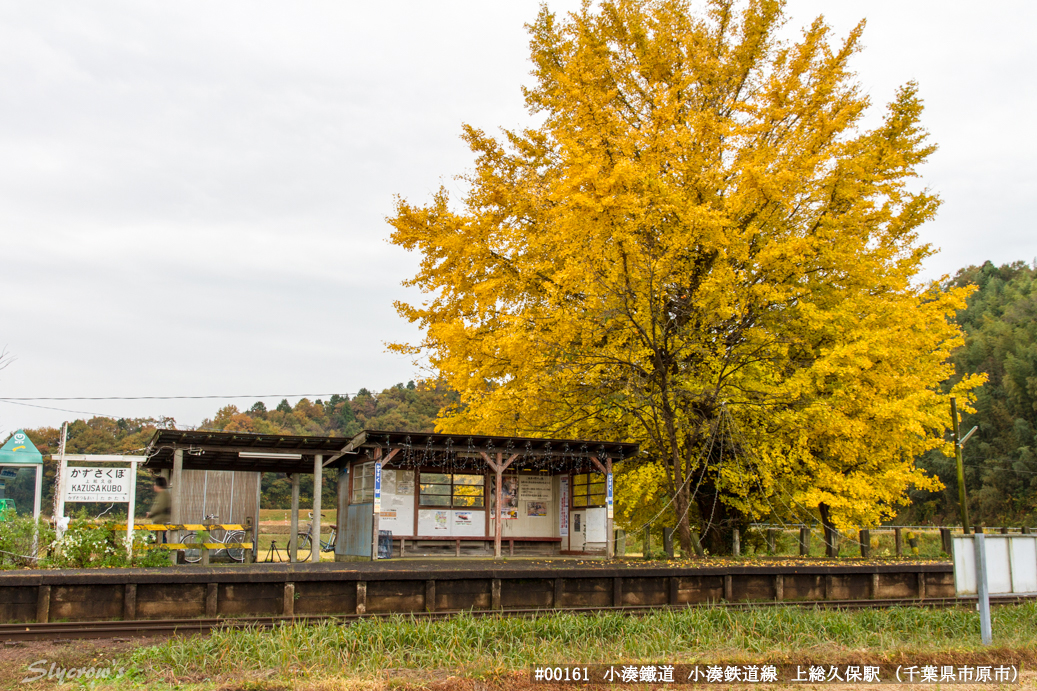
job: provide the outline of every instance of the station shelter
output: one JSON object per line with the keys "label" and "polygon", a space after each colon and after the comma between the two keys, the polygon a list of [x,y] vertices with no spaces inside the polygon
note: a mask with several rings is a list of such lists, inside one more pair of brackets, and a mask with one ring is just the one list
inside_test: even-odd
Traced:
{"label": "station shelter", "polygon": [[[300,475],[316,472],[314,512],[320,514],[320,478],[324,460],[339,452],[348,440],[330,437],[207,431],[203,430],[157,430],[145,452],[147,459],[143,467],[167,478],[172,502],[172,525],[203,523],[209,515],[216,515],[218,524],[243,524],[250,520],[258,529],[262,472],[283,473],[292,478],[293,500],[290,558],[295,561]],[[318,545],[314,544],[312,558],[319,559]],[[258,540],[253,540],[253,551],[257,550]]]}
{"label": "station shelter", "polygon": [[391,533],[391,555],[396,557],[438,555],[501,555],[505,545],[509,554],[601,554],[611,557],[614,553],[612,464],[635,456],[639,448],[634,444],[584,440],[375,431],[363,431],[347,444],[338,487],[339,536],[335,559],[345,561],[390,555],[387,533]]}
{"label": "station shelter", "polygon": [[18,429],[0,449],[0,497],[4,497],[3,490],[7,480],[13,478],[19,469],[32,468],[35,473],[33,519],[39,520],[42,504],[42,484],[44,468],[42,455],[28,437],[23,430]]}
{"label": "station shelter", "polygon": [[[314,474],[313,514],[320,515],[323,471],[332,467],[337,473],[337,536],[334,548],[336,561],[378,558],[379,539],[389,538],[393,556],[502,554],[504,544],[510,554],[614,554],[612,503],[612,464],[633,457],[639,450],[636,444],[597,441],[364,430],[352,438],[190,430],[158,430],[148,445],[144,467],[169,477],[174,525],[202,521],[206,512],[219,513],[219,522],[243,522],[248,515],[258,527],[262,472],[286,473],[292,480],[291,528],[289,534],[289,558],[295,561],[300,475]],[[215,512],[211,496],[227,497],[229,507]],[[320,542],[313,540],[311,560],[319,561]],[[210,495],[214,483],[236,489]]]}

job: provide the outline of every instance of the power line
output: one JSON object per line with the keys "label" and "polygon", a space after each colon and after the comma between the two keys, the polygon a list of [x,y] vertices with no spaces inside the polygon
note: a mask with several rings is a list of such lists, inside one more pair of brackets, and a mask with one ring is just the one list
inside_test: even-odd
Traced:
{"label": "power line", "polygon": [[285,394],[239,395],[211,395],[189,396],[113,396],[91,397],[87,396],[75,397],[0,397],[0,401],[14,402],[19,401],[71,401],[94,400],[187,400],[210,399],[294,398],[338,395],[343,396],[355,396],[355,393],[342,393],[319,393]]}
{"label": "power line", "polygon": [[16,400],[6,399],[0,398],[0,402],[17,405],[50,410],[80,414],[117,419],[119,416],[110,415],[105,413],[101,413],[89,411],[73,410],[48,406],[44,406],[21,402]]}

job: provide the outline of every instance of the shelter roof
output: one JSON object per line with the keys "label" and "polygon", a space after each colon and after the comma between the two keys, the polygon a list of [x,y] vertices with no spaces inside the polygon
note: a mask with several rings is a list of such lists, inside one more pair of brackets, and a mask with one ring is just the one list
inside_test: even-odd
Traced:
{"label": "shelter roof", "polygon": [[590,458],[618,461],[636,456],[639,449],[638,444],[592,440],[523,437],[496,435],[477,435],[365,430],[354,437],[345,448],[351,452],[359,452],[359,457],[372,457],[375,449],[382,449],[384,455],[396,450],[390,465],[394,467],[448,467],[458,470],[485,468],[482,453],[494,458],[499,453],[503,460],[514,459],[511,468],[518,470],[544,470],[558,472],[590,467]]}
{"label": "shelter roof", "polygon": [[226,470],[295,473],[313,473],[313,456],[319,454],[328,458],[342,451],[350,439],[341,437],[310,436],[190,430],[158,430],[149,443],[146,453],[148,460],[144,467],[155,469],[172,468],[174,450],[183,450],[183,469],[212,470]]}
{"label": "shelter roof", "polygon": [[172,468],[174,450],[183,450],[183,469],[195,469],[303,473],[313,473],[313,456],[321,454],[324,465],[339,464],[350,458],[372,457],[375,448],[388,452],[397,449],[392,465],[399,467],[420,466],[485,467],[481,454],[515,456],[514,468],[563,470],[579,467],[593,458],[619,460],[638,454],[637,444],[569,439],[552,439],[506,436],[468,435],[364,430],[352,438],[205,431],[157,430],[148,447],[146,467],[154,469]]}

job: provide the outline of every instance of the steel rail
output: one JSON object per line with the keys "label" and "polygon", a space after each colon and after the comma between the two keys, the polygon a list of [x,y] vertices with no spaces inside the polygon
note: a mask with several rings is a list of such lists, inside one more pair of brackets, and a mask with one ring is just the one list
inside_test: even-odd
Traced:
{"label": "steel rail", "polygon": [[[829,609],[867,609],[900,606],[940,608],[975,607],[976,597],[953,597],[948,598],[848,600],[774,601],[746,602],[714,602],[679,605],[660,605],[650,606],[533,608],[497,610],[456,610],[429,612],[316,615],[177,619],[159,620],[122,620],[0,624],[0,641],[65,640],[91,638],[116,638],[177,635],[205,633],[215,630],[247,628],[268,628],[287,623],[313,623],[327,621],[346,623],[365,618],[409,617],[428,620],[445,619],[462,614],[477,616],[538,617],[561,613],[592,614],[610,612],[637,615],[666,611],[676,611],[718,606],[739,610],[758,608],[787,607]],[[1035,600],[1031,597],[993,597],[991,604],[1009,605]]]}

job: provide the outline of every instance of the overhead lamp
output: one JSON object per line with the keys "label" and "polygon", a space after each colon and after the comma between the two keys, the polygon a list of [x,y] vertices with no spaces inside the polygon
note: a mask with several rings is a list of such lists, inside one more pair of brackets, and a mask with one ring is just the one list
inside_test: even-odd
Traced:
{"label": "overhead lamp", "polygon": [[269,459],[286,460],[300,460],[303,458],[302,454],[283,453],[239,451],[239,458]]}

